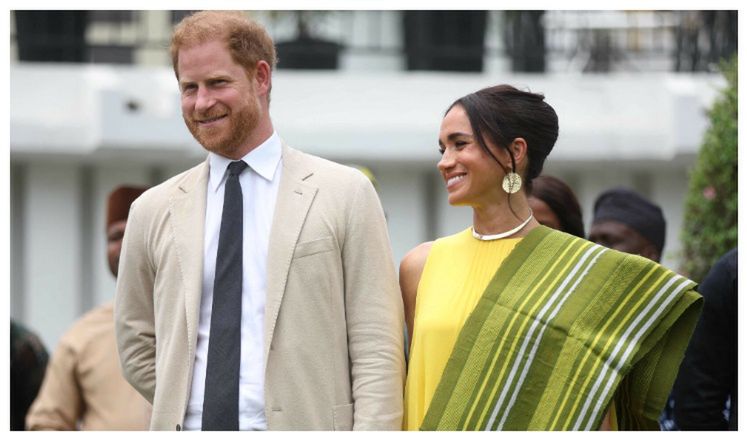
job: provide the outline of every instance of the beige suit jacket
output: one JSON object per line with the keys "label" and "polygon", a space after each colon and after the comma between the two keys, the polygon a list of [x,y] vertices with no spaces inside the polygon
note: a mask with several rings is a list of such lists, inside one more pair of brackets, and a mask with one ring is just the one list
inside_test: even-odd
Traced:
{"label": "beige suit jacket", "polygon": [[[269,430],[399,430],[401,425],[404,375],[403,309],[395,273],[387,229],[381,205],[370,181],[359,171],[282,146],[282,172],[269,243],[264,336],[265,382],[265,412]],[[198,330],[203,266],[203,238],[209,168],[207,161],[147,191],[132,205],[124,240],[117,287],[115,310],[118,349],[125,377],[153,406],[151,430],[180,430],[189,396]]]}

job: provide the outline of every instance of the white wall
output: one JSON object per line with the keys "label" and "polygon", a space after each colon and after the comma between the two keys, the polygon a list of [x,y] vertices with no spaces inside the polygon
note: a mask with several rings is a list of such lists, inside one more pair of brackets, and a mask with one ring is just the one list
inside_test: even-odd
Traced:
{"label": "white wall", "polygon": [[408,251],[416,245],[427,240],[427,218],[433,214],[428,208],[427,198],[424,196],[427,176],[423,170],[417,168],[413,170],[403,167],[377,167],[375,172],[379,186],[378,191],[388,222],[394,260],[397,267],[400,261]]}
{"label": "white wall", "polygon": [[650,195],[650,199],[660,205],[664,213],[667,222],[666,236],[662,261],[665,266],[677,271],[681,262],[682,244],[680,238],[684,221],[685,200],[689,186],[687,171],[683,169],[667,170],[654,174],[654,184]]}
{"label": "white wall", "polygon": [[22,271],[24,291],[24,322],[38,331],[43,341],[51,347],[55,346],[60,335],[79,313],[81,279],[82,235],[81,226],[84,222],[81,210],[81,202],[77,196],[80,185],[80,176],[77,172],[78,166],[74,164],[52,163],[29,164],[26,175],[25,204],[23,216],[25,224],[23,242],[25,250],[23,264],[18,270]]}

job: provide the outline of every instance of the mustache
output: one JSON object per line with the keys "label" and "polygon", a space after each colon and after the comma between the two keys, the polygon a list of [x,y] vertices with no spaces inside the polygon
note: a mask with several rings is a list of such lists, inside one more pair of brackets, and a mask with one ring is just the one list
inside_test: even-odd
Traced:
{"label": "mustache", "polygon": [[194,121],[202,121],[216,118],[228,115],[229,112],[222,108],[218,108],[216,109],[211,109],[207,111],[201,112],[195,111],[190,114],[189,118]]}
{"label": "mustache", "polygon": [[190,117],[194,121],[204,121],[218,118],[219,117],[225,116],[228,114],[222,113],[211,113],[207,114],[195,114]]}

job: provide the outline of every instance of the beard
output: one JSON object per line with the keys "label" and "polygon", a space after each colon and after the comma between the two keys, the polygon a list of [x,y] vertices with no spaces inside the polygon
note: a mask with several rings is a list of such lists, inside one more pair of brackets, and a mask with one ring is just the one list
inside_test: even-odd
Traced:
{"label": "beard", "polygon": [[[243,145],[258,126],[261,113],[261,109],[258,99],[251,95],[242,107],[235,112],[229,112],[221,105],[204,114],[183,115],[184,121],[194,138],[207,150],[233,159],[235,153],[242,150]],[[216,117],[225,113],[227,121],[222,121],[219,127],[202,127],[197,121]]]}

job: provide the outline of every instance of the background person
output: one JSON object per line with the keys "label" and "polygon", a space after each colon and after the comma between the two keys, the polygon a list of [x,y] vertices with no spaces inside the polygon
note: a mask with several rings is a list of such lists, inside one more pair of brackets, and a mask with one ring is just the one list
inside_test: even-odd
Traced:
{"label": "background person", "polygon": [[[26,422],[29,430],[147,430],[150,416],[150,404],[123,378],[119,363],[115,338],[113,301],[109,301],[90,311],[75,323],[61,338],[48,366],[46,375],[40,391],[28,414]],[[121,186],[111,192],[107,201],[106,233],[108,266],[113,276],[117,277],[120,253],[130,204],[145,191],[147,187]]]}
{"label": "background person", "polygon": [[589,234],[589,240],[609,248],[624,252],[642,256],[660,263],[666,236],[666,222],[660,207],[631,190],[623,188],[614,188],[601,193],[595,201],[593,219]]}
{"label": "background person", "polygon": [[528,202],[534,217],[541,224],[573,235],[578,237],[585,238],[582,211],[579,203],[572,189],[563,181],[556,177],[548,175],[540,175],[532,181],[529,191]]}
{"label": "background person", "polygon": [[175,29],[171,50],[186,126],[208,153],[207,161],[149,190],[133,205],[124,244],[115,305],[119,353],[126,378],[153,404],[152,430],[376,430],[397,429],[401,426],[404,371],[402,309],[383,210],[371,182],[361,172],[287,147],[274,130],[269,110],[275,54],[274,44],[264,28],[239,13],[204,11],[185,18]]}
{"label": "background person", "polygon": [[674,398],[674,417],[678,428],[682,430],[737,430],[738,392],[737,388],[738,370],[738,299],[737,280],[738,276],[737,249],[734,248],[719,259],[709,272],[699,287],[699,292],[704,296],[704,308],[681,366],[672,394]]}
{"label": "background person", "polygon": [[10,330],[10,430],[15,431],[25,430],[25,419],[29,408],[37,395],[45,374],[48,358],[48,354],[38,336],[11,318]]}
{"label": "background person", "polygon": [[[597,198],[594,204],[594,215],[589,236],[589,240],[612,249],[645,257],[659,263],[662,255],[666,233],[666,222],[661,208],[634,191],[626,188],[614,188],[601,193]],[[659,425],[662,430],[676,430],[676,424],[674,420],[674,401],[670,395],[659,419]],[[678,363],[671,368],[676,371],[680,363]]]}

